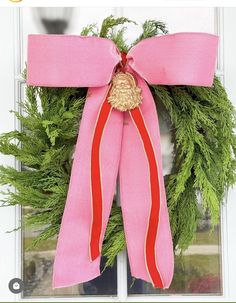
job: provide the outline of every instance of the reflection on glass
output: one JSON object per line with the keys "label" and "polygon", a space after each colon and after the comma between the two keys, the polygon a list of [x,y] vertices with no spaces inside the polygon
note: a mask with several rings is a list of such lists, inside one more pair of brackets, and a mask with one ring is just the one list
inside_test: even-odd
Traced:
{"label": "reflection on glass", "polygon": [[[30,228],[25,228],[22,233],[23,237],[23,279],[25,287],[23,294],[23,297],[33,297],[56,296],[97,295],[95,296],[104,295],[117,295],[117,272],[116,263],[112,268],[108,268],[97,278],[91,281],[66,288],[52,289],[52,270],[57,239],[55,238],[49,239],[43,242],[35,248],[29,250],[30,245],[34,239],[39,233],[29,229]],[[31,208],[23,208],[23,221],[26,214],[28,215],[32,213]],[[101,273],[105,265],[105,260],[101,259]]]}
{"label": "reflection on glass", "polygon": [[[29,230],[25,230],[23,234],[23,278],[25,286],[23,297],[33,297],[56,296],[67,296],[90,295],[116,295],[117,275],[116,265],[112,268],[106,269],[101,276],[91,281],[81,284],[66,288],[52,289],[52,269],[56,244],[56,239],[48,240],[33,250],[26,250],[36,234]],[[104,269],[104,260],[101,261],[101,269]]]}
{"label": "reflection on glass", "polygon": [[166,290],[162,290],[154,289],[150,283],[147,283],[137,279],[133,281],[130,275],[130,271],[129,270],[128,289],[129,294],[187,294],[202,295],[200,294],[218,295],[222,294],[221,271],[220,239],[219,234],[219,228],[217,228],[212,232],[206,223],[207,218],[200,223],[205,227],[200,226],[196,234],[196,239],[186,252],[181,256],[177,254],[175,258],[175,274],[170,288]]}

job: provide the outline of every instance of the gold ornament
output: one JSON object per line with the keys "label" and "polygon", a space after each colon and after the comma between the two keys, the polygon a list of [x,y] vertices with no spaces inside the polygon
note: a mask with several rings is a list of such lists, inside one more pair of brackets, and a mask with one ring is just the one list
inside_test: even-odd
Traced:
{"label": "gold ornament", "polygon": [[133,109],[137,107],[141,104],[142,100],[141,89],[137,87],[135,79],[133,75],[127,72],[120,72],[116,74],[115,74],[112,80],[112,87],[108,98],[108,102],[110,103],[112,107],[117,109],[123,112],[129,110]]}

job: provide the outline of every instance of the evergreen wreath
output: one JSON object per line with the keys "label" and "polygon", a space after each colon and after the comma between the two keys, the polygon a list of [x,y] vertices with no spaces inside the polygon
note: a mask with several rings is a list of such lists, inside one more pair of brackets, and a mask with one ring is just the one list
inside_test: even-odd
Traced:
{"label": "evergreen wreath", "polygon": [[[212,88],[188,86],[167,86],[155,85],[150,87],[157,106],[165,108],[166,114],[171,122],[174,146],[174,163],[171,173],[165,177],[169,213],[173,239],[174,249],[185,250],[192,242],[199,220],[206,212],[210,214],[212,227],[218,223],[221,203],[229,187],[235,183],[236,179],[235,169],[236,137],[233,131],[235,124],[235,111],[219,79],[215,76]],[[4,193],[3,206],[19,205],[33,209],[33,213],[25,217],[24,223],[41,232],[34,240],[30,247],[36,246],[41,242],[58,235],[65,204],[72,163],[72,157],[86,96],[87,89],[79,88],[48,88],[27,86],[26,91],[26,100],[20,103],[21,113],[12,111],[21,123],[22,127],[20,131],[16,130],[8,133],[2,134],[0,138],[0,152],[6,155],[11,155],[21,162],[22,169],[19,171],[11,167],[0,166],[0,184],[10,186]],[[104,241],[102,254],[106,259],[106,266],[112,266],[117,254],[125,248],[125,240],[121,210],[114,201]],[[117,18],[110,16],[104,20],[100,30],[93,23],[82,30],[81,35],[90,35],[104,37],[113,40],[121,51],[127,52],[131,46],[127,45],[124,36],[126,28],[121,25],[128,23],[137,24],[126,18]],[[167,33],[165,23],[153,20],[147,20],[142,27],[142,33],[133,45],[145,38]],[[201,209],[198,202],[201,197]]]}

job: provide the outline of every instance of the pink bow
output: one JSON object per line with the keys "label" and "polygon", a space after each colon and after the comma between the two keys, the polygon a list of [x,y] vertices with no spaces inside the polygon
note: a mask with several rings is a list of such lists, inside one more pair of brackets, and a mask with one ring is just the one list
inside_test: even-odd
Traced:
{"label": "pink bow", "polygon": [[53,87],[89,87],[75,151],[73,164],[67,199],[60,230],[54,264],[53,287],[65,287],[90,280],[100,275],[100,264],[101,248],[112,204],[117,178],[119,171],[121,203],[128,254],[132,276],[152,282],[155,287],[168,288],[173,276],[173,249],[162,169],[159,125],[154,100],[147,84],[212,86],[218,41],[217,36],[204,33],[180,33],[146,39],[140,42],[128,52],[126,65],[122,67],[123,71],[128,72],[134,76],[142,95],[142,104],[137,108],[124,112],[112,108],[107,99],[112,79],[122,61],[122,56],[112,41],[104,38],[56,35],[30,35],[28,46],[28,74],[27,81],[29,85]]}

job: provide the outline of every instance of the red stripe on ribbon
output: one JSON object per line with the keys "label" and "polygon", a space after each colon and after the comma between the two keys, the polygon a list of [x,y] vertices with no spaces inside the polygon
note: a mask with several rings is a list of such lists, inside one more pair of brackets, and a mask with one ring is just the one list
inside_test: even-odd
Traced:
{"label": "red stripe on ribbon", "polygon": [[137,128],[141,137],[146,154],[148,160],[150,177],[151,195],[151,209],[150,211],[148,228],[146,238],[145,248],[145,252],[147,268],[151,278],[154,287],[163,288],[163,283],[159,272],[157,267],[155,253],[155,245],[158,227],[159,222],[160,204],[160,189],[158,171],[157,163],[152,143],[143,118],[140,108],[136,108],[132,110],[131,109],[130,113]]}
{"label": "red stripe on ribbon", "polygon": [[112,109],[110,104],[108,103],[107,96],[101,107],[98,117],[94,132],[91,155],[91,180],[92,202],[92,219],[90,239],[90,255],[91,261],[95,260],[100,254],[100,240],[102,228],[103,214],[102,191],[102,187],[100,167],[100,146],[103,132],[110,113]]}

